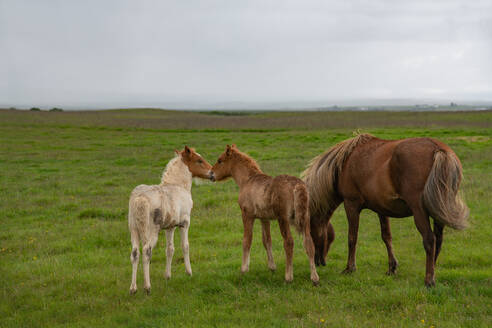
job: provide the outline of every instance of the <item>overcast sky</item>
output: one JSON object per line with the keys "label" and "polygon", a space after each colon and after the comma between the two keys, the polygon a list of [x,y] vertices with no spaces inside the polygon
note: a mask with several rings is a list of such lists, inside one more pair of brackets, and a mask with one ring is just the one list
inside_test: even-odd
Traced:
{"label": "overcast sky", "polygon": [[0,0],[0,106],[112,107],[123,106],[167,106],[171,107],[230,102],[332,102],[341,100],[406,98],[460,100],[492,100],[492,0],[444,0],[440,1],[378,0],[356,1],[352,0],[246,1],[140,1]]}

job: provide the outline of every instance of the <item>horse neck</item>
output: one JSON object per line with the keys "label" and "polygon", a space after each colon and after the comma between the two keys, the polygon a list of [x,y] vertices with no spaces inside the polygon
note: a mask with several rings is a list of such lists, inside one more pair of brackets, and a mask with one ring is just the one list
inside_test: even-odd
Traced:
{"label": "horse neck", "polygon": [[232,171],[232,176],[234,180],[239,187],[240,188],[248,181],[251,176],[259,174],[263,174],[263,172],[258,168],[247,164],[242,162],[238,162],[233,166]]}
{"label": "horse neck", "polygon": [[181,187],[191,192],[192,180],[192,175],[188,168],[182,161],[179,157],[174,159],[167,165],[165,170],[163,174],[160,186],[171,185],[176,185]]}
{"label": "horse neck", "polygon": [[321,209],[316,209],[310,208],[310,211],[312,216],[316,216],[321,218],[324,220],[329,221],[335,211],[343,201],[343,198],[339,195],[337,191],[335,191],[329,196],[327,201],[326,206]]}

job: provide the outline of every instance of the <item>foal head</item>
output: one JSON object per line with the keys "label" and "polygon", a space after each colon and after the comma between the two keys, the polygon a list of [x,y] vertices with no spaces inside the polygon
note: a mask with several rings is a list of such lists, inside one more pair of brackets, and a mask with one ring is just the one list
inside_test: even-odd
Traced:
{"label": "foal head", "polygon": [[213,181],[220,181],[225,179],[231,177],[232,173],[232,169],[234,161],[234,156],[238,151],[236,144],[231,146],[227,145],[226,150],[222,153],[213,167],[209,173],[209,178]]}
{"label": "foal head", "polygon": [[180,155],[182,160],[188,168],[191,173],[193,177],[197,177],[205,179],[209,179],[209,173],[212,166],[204,159],[197,153],[196,153],[194,149],[185,146],[184,150],[180,151],[176,150],[175,152]]}
{"label": "foal head", "polygon": [[246,154],[242,152],[233,144],[232,146],[227,145],[226,149],[223,154],[219,157],[216,163],[212,168],[209,174],[209,178],[213,181],[220,181],[232,176],[234,169],[237,174],[238,170],[235,170],[235,167],[240,168],[240,174],[262,173],[256,161]]}

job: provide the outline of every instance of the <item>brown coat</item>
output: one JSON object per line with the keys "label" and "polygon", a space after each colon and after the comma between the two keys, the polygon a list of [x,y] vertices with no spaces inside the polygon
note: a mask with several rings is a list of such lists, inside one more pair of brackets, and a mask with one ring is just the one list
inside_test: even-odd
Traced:
{"label": "brown coat", "polygon": [[247,155],[241,152],[234,146],[227,146],[225,153],[221,155],[211,171],[210,179],[219,181],[232,177],[240,188],[238,202],[242,212],[244,229],[243,248],[243,262],[241,272],[249,271],[249,255],[252,237],[253,225],[255,218],[262,220],[263,236],[263,242],[267,252],[269,268],[275,269],[271,248],[270,225],[269,220],[278,220],[280,229],[283,237],[287,260],[285,277],[286,281],[291,281],[293,277],[292,267],[293,241],[290,231],[289,225],[294,225],[298,231],[304,235],[304,243],[311,265],[311,279],[316,286],[319,282],[319,278],[316,272],[314,260],[314,245],[310,234],[309,215],[309,199],[307,189],[304,183],[301,179],[292,176],[282,175],[273,178],[263,173],[255,161]]}
{"label": "brown coat", "polygon": [[[379,215],[382,237],[387,247],[389,262],[389,275],[396,272],[397,262],[392,250],[391,235],[388,217],[405,217],[413,215],[416,226],[422,236],[427,256],[425,282],[428,287],[434,285],[434,265],[441,247],[443,226],[448,226],[457,229],[462,229],[467,225],[468,209],[459,196],[458,190],[462,175],[461,163],[455,153],[446,144],[431,138],[411,138],[400,140],[383,140],[367,134],[362,134],[337,144],[321,155],[313,159],[303,175],[310,193],[311,229],[316,248],[316,262],[323,262],[326,255],[326,244],[331,242],[327,225],[334,210],[343,202],[349,223],[349,256],[345,272],[355,271],[355,255],[360,211],[365,208],[373,210]],[[429,215],[434,218],[434,231],[430,228]]]}

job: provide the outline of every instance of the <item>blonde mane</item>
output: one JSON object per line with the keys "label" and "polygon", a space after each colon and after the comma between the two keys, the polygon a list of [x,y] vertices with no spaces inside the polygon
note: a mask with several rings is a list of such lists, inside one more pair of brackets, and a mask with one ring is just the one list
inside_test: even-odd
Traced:
{"label": "blonde mane", "polygon": [[165,169],[162,176],[161,182],[160,186],[168,184],[171,185],[176,185],[184,187],[187,190],[191,190],[192,180],[192,174],[186,165],[182,160],[180,155],[170,160]]}
{"label": "blonde mane", "polygon": [[302,172],[301,177],[307,185],[310,196],[310,210],[312,214],[326,214],[333,210],[340,203],[336,201],[339,197],[336,190],[338,177],[346,160],[356,146],[365,142],[375,137],[369,134],[360,134],[355,137],[341,142],[332,147],[322,154],[312,159],[304,172]]}

